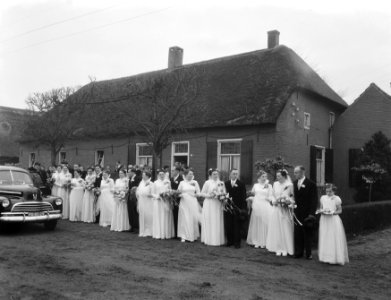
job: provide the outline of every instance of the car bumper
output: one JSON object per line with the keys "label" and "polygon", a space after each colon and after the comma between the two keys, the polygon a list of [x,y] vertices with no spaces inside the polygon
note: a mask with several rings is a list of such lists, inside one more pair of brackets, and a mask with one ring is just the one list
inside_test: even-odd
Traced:
{"label": "car bumper", "polygon": [[42,215],[32,215],[28,213],[19,213],[21,212],[15,213],[10,212],[2,213],[0,216],[0,222],[18,223],[19,222],[23,223],[26,222],[42,222],[61,219],[62,217],[61,211],[57,210],[52,211],[44,212],[43,211]]}

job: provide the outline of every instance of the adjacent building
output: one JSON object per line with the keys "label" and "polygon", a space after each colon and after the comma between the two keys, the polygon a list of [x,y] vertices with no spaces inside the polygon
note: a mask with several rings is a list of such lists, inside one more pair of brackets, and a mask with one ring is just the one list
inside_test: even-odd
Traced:
{"label": "adjacent building", "polygon": [[379,88],[376,84],[372,83],[345,111],[336,121],[334,128],[334,150],[335,154],[334,159],[334,179],[338,186],[339,194],[348,201],[353,201],[355,191],[354,187],[356,182],[352,168],[356,166],[355,164],[358,154],[365,143],[369,141],[376,132],[381,131],[389,138],[391,138],[391,96]]}

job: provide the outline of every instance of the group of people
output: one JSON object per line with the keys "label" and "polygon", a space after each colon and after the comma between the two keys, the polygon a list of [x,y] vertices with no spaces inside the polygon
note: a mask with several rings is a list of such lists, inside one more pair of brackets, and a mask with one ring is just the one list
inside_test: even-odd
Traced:
{"label": "group of people", "polygon": [[[286,170],[279,170],[276,174],[277,181],[270,185],[267,172],[260,171],[251,192],[247,194],[245,184],[239,180],[239,170],[233,169],[230,173],[230,179],[224,182],[220,180],[220,172],[216,169],[209,170],[209,177],[201,189],[191,168],[174,167],[170,173],[165,169],[158,170],[153,182],[151,169],[130,166],[127,170],[117,164],[115,175],[97,165],[93,168],[88,168],[85,175],[80,169],[73,169],[73,177],[66,165],[59,166],[51,176],[52,194],[60,196],[63,200],[63,218],[72,221],[95,222],[114,231],[129,231],[138,233],[140,237],[151,237],[157,239],[179,238],[183,242],[193,242],[200,238],[202,243],[212,246],[228,246],[241,247],[241,231],[243,222],[250,213],[250,219],[246,243],[257,248],[265,248],[279,256],[312,259],[312,240],[317,219],[315,214],[320,214],[318,255],[320,261],[333,264],[344,264],[349,261],[345,234],[342,222],[339,215],[342,211],[341,200],[335,193],[336,188],[333,184],[326,185],[326,194],[318,200],[317,185],[306,177],[304,167],[299,166],[294,169],[295,182],[292,182]],[[170,193],[179,199],[176,206],[163,196]],[[226,199],[230,199],[231,209],[227,209]]]}

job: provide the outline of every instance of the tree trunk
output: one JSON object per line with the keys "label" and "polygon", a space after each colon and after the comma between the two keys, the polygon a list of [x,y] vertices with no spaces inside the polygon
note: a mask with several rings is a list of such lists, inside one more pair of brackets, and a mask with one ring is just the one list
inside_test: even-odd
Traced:
{"label": "tree trunk", "polygon": [[159,168],[161,169],[163,166],[163,159],[162,152],[160,152],[159,155]]}
{"label": "tree trunk", "polygon": [[53,166],[57,165],[56,160],[56,159],[58,152],[55,146],[51,146],[51,163]]}
{"label": "tree trunk", "polygon": [[153,151],[152,156],[152,180],[154,181],[156,178],[156,164],[157,156],[155,152],[156,151]]}

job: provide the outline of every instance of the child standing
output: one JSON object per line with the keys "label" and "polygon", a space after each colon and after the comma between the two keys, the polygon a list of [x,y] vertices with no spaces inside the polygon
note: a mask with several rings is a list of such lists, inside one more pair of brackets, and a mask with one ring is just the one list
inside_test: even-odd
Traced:
{"label": "child standing", "polygon": [[343,265],[349,262],[346,238],[344,228],[341,220],[339,216],[342,212],[341,199],[335,194],[336,186],[332,184],[326,184],[326,195],[323,195],[320,200],[320,208],[318,211],[321,215],[319,227],[319,248],[318,246],[319,261],[332,264],[338,264]]}

